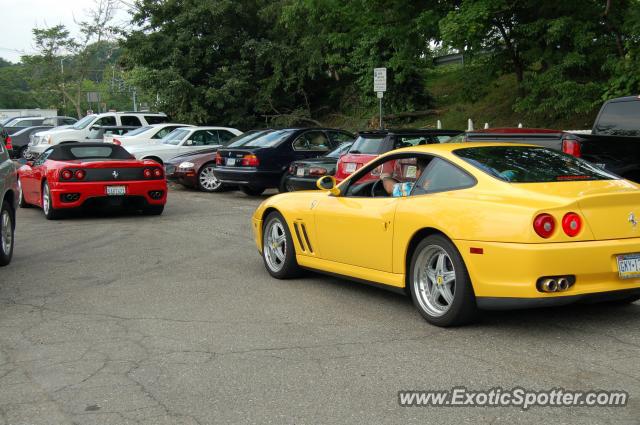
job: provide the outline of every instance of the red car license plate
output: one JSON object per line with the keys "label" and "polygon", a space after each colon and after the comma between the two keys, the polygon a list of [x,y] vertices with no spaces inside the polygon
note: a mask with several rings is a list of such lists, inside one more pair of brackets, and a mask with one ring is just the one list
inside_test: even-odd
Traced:
{"label": "red car license plate", "polygon": [[119,196],[126,195],[126,186],[107,186],[106,189],[106,194],[109,196]]}

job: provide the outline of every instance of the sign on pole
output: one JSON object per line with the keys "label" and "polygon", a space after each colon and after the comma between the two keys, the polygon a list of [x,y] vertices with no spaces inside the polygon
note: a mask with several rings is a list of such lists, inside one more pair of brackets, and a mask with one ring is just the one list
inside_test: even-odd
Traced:
{"label": "sign on pole", "polygon": [[87,92],[87,102],[90,103],[96,103],[100,101],[100,93],[98,92]]}
{"label": "sign on pole", "polygon": [[374,68],[374,92],[385,92],[387,89],[387,68]]}
{"label": "sign on pole", "polygon": [[380,110],[379,125],[381,130],[383,128],[382,107],[382,101],[384,93],[387,89],[387,68],[374,68],[374,90],[377,94],[379,101]]}

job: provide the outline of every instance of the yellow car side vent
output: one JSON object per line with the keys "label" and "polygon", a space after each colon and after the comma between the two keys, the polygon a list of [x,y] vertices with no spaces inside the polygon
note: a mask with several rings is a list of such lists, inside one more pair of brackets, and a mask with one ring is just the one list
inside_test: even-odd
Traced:
{"label": "yellow car side vent", "polygon": [[306,227],[304,223],[301,223],[302,230],[306,244],[310,253],[313,253],[313,249],[310,242],[306,229]]}
{"label": "yellow car side vent", "polygon": [[306,251],[306,248],[302,240],[300,233],[299,226],[298,222],[294,222],[294,228],[297,238],[298,241],[303,251]]}
{"label": "yellow car side vent", "polygon": [[303,222],[299,221],[294,221],[294,228],[298,242],[303,251],[312,254],[313,250],[306,228],[306,226]]}

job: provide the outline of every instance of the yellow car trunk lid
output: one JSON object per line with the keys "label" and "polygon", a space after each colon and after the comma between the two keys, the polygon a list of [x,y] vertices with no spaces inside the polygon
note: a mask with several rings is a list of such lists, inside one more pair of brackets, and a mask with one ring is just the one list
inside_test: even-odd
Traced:
{"label": "yellow car trunk lid", "polygon": [[621,193],[597,195],[588,196],[579,200],[578,204],[585,219],[591,229],[596,240],[617,239],[640,237],[640,192],[635,193]]}
{"label": "yellow car trunk lid", "polygon": [[547,207],[542,207],[539,213],[546,211],[563,214],[572,210],[582,215],[585,221],[584,226],[592,231],[594,239],[599,240],[618,239],[640,237],[640,186],[627,180],[570,181],[545,183],[533,183],[513,184],[521,194],[534,202],[546,201]]}

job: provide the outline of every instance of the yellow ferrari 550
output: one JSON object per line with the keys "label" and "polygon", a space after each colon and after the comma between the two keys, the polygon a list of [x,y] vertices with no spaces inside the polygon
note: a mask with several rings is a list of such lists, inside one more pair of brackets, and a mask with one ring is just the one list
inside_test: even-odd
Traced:
{"label": "yellow ferrari 550", "polygon": [[365,165],[337,187],[332,177],[323,177],[317,184],[325,190],[280,194],[267,199],[255,211],[252,224],[256,243],[269,274],[280,279],[296,276],[301,268],[310,269],[397,289],[409,293],[420,313],[431,323],[441,326],[461,324],[473,319],[479,309],[505,309],[560,305],[581,301],[632,302],[640,298],[640,186],[609,173],[583,160],[541,147],[498,143],[421,145],[393,151]]}

